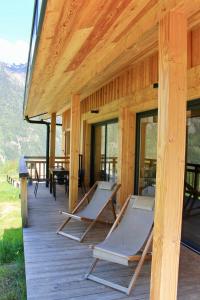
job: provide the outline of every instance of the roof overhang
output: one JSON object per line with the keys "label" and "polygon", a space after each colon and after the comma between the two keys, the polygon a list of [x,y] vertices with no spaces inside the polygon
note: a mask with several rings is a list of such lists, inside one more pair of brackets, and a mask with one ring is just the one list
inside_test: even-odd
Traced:
{"label": "roof overhang", "polygon": [[[189,19],[188,25],[190,29],[199,22],[199,10],[200,0],[187,1],[179,0],[170,1],[156,0],[142,1],[128,0],[121,1],[115,0],[84,0],[80,1],[68,0],[69,1],[62,0],[58,1],[44,1],[42,6],[40,19],[35,46],[34,56],[31,48],[29,56],[29,71],[27,75],[24,114],[29,116],[33,116],[44,113],[59,112],[70,106],[71,94],[81,94],[81,100],[100,87],[117,73],[129,65],[156,51],[158,46],[158,23],[161,17],[168,11],[178,6],[183,6]],[[34,30],[32,30],[32,37],[34,34]],[[30,59],[31,54],[34,59]]]}

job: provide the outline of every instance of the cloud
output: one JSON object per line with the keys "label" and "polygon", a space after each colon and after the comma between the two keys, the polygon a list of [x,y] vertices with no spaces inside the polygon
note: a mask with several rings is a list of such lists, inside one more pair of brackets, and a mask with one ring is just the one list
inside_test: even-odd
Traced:
{"label": "cloud", "polygon": [[20,40],[19,40],[15,42],[11,42],[7,40],[3,39],[0,38],[0,61],[3,62],[12,64],[13,63],[18,64],[22,63],[26,63],[28,59],[28,52],[29,46],[27,42]]}

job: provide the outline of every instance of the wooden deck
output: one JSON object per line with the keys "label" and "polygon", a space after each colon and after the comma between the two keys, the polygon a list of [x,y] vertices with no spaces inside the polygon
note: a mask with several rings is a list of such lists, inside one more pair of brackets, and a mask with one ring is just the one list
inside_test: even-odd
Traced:
{"label": "wooden deck", "polygon": [[[129,297],[120,292],[91,281],[85,280],[84,276],[92,260],[92,252],[88,247],[88,245],[103,239],[109,229],[102,225],[98,225],[94,231],[89,235],[86,241],[82,244],[55,234],[57,228],[63,220],[63,216],[58,213],[58,210],[63,209],[67,206],[67,201],[62,189],[58,188],[58,194],[57,201],[49,194],[49,190],[42,185],[39,185],[37,199],[33,195],[33,188],[29,187],[28,193],[29,211],[29,227],[24,230],[24,242],[26,271],[27,291],[27,300],[62,300],[66,299],[95,300],[115,300],[132,299],[136,300],[143,299],[149,299],[150,267],[150,263],[146,263],[138,280],[136,286]],[[183,247],[181,249],[180,273],[179,280],[178,299],[185,300],[199,300],[200,290],[200,256]],[[131,268],[124,267],[120,265],[103,262],[97,266],[96,273],[105,278],[111,278],[118,283],[127,283],[131,273]],[[81,225],[77,222],[73,222],[68,228],[75,233],[80,234],[81,230]]]}

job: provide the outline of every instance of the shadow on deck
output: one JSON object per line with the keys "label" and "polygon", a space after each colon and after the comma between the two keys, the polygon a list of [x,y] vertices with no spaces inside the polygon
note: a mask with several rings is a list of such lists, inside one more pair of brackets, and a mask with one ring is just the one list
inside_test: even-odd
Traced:
{"label": "shadow on deck", "polygon": [[[29,227],[24,230],[24,243],[26,272],[27,290],[27,299],[30,300],[65,300],[69,299],[92,300],[143,299],[149,299],[150,271],[150,263],[145,263],[136,285],[129,297],[120,292],[91,281],[85,280],[84,276],[88,269],[92,260],[92,251],[88,247],[89,244],[103,240],[109,228],[104,225],[97,225],[95,229],[89,234],[87,239],[82,244],[55,234],[56,230],[65,218],[57,212],[60,210],[66,210],[67,200],[62,187],[58,187],[57,194],[57,201],[50,195],[49,190],[43,185],[39,185],[37,198],[34,197],[33,191],[33,187],[29,187],[28,193],[29,213]],[[186,248],[182,246],[181,251],[178,299],[185,300],[195,300],[199,299],[200,291],[200,257]],[[115,282],[124,284],[128,283],[132,269],[120,265],[103,262],[96,268],[96,273],[105,278],[112,278]],[[80,234],[82,226],[80,226],[79,222],[75,221],[68,227],[73,233]]]}

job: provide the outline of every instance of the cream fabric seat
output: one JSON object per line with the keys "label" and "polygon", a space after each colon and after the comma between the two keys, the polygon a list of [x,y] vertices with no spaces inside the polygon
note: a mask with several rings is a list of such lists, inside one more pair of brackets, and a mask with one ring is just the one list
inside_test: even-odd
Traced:
{"label": "cream fabric seat", "polygon": [[[135,274],[139,274],[139,271],[145,258],[149,257],[147,254],[151,245],[153,224],[154,220],[154,197],[136,196],[130,196],[127,200],[119,215],[105,240],[97,245],[93,249],[93,256],[95,259],[86,278],[93,280],[120,290],[129,294],[133,285],[134,285],[136,278]],[[139,262],[134,275],[134,281],[131,280],[128,288],[121,286],[97,277],[91,274],[91,273],[99,259],[101,259],[128,266],[130,261],[138,260]]]}
{"label": "cream fabric seat", "polygon": [[[112,201],[121,185],[111,182],[106,182],[100,181],[95,183],[88,193],[86,194],[77,206],[72,213],[64,212],[63,211],[60,213],[67,215],[68,218],[62,224],[58,229],[57,233],[64,236],[81,242],[84,238],[88,232],[93,226],[100,218],[104,210],[107,208],[108,204],[110,204],[113,206],[113,201]],[[91,223],[86,230],[80,238],[62,231],[62,230],[71,219],[74,219],[78,221],[87,221]],[[114,221],[116,217],[114,209],[112,206],[112,212],[114,216]]]}

